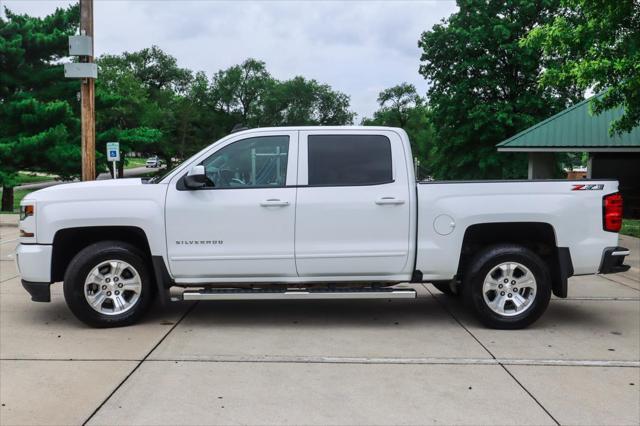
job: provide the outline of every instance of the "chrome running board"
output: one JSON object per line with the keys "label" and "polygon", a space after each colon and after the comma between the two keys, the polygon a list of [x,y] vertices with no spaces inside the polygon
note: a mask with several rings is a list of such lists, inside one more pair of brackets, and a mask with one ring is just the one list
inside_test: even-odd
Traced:
{"label": "chrome running board", "polygon": [[197,291],[187,290],[182,294],[182,300],[294,300],[315,300],[338,299],[409,299],[416,298],[416,291],[413,289],[397,289],[393,288],[385,289],[352,289],[334,289],[330,290],[322,289],[306,289],[302,290],[292,289],[285,290],[255,289],[251,290],[243,289],[209,289]]}

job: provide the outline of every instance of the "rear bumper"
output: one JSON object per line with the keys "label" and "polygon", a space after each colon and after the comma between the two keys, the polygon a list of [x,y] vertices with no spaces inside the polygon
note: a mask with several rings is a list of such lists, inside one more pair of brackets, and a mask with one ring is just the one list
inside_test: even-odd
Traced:
{"label": "rear bumper", "polygon": [[627,271],[631,266],[623,264],[625,257],[630,254],[630,250],[623,247],[609,247],[604,249],[601,263],[599,273],[604,274],[623,272]]}

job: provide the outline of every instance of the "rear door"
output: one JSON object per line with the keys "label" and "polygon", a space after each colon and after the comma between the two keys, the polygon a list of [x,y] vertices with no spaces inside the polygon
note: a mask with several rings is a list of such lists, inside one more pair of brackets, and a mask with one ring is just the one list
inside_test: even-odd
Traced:
{"label": "rear door", "polygon": [[411,211],[407,166],[402,141],[397,133],[390,131],[340,131],[319,130],[300,132],[300,139],[295,238],[296,268],[300,277],[380,277],[405,273],[408,266]]}

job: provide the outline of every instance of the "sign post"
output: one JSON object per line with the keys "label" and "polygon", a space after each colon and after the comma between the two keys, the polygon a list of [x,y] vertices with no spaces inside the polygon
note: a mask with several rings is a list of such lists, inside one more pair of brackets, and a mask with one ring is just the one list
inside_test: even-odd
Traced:
{"label": "sign post", "polygon": [[117,173],[116,162],[120,160],[119,142],[108,142],[106,145],[107,155],[107,159],[112,162],[113,172],[113,178],[117,180]]}

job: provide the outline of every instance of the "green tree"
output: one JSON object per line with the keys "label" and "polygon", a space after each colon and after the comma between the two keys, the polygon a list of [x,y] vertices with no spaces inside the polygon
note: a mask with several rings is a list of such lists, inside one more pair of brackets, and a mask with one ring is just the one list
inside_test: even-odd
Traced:
{"label": "green tree", "polygon": [[418,95],[415,86],[406,82],[384,90],[380,92],[377,100],[383,111],[395,116],[395,120],[400,127],[404,127],[408,120],[410,111],[414,109],[416,105],[422,101]]}
{"label": "green tree", "polygon": [[378,125],[404,128],[410,139],[414,156],[422,165],[426,165],[428,152],[435,136],[430,116],[430,111],[426,104],[425,100],[418,95],[415,86],[407,83],[402,83],[380,92],[378,98],[379,109],[374,112],[373,118],[364,118],[361,124],[372,126]]}
{"label": "green tree", "polygon": [[248,124],[260,126],[315,125],[338,125],[351,124],[355,116],[349,109],[350,100],[348,96],[340,92],[335,91],[328,85],[319,83],[315,80],[308,80],[301,76],[297,76],[290,80],[282,81],[272,81],[265,92],[259,114]]}
{"label": "green tree", "polygon": [[104,155],[106,142],[121,142],[121,161],[118,166],[123,167],[128,153],[132,151],[145,151],[145,148],[155,142],[162,137],[162,132],[150,125],[150,111],[154,111],[155,107],[149,99],[149,91],[136,76],[131,69],[123,66],[111,56],[107,56],[97,59],[100,77],[96,83],[96,160],[102,170],[107,169],[112,174],[112,169],[108,165]]}
{"label": "green tree", "polygon": [[214,75],[212,85],[212,95],[220,108],[228,114],[238,114],[239,123],[249,124],[250,119],[257,114],[266,93],[275,82],[268,72],[264,62],[250,58],[239,65],[235,65],[225,70],[221,70]]}
{"label": "green tree", "polygon": [[420,72],[430,83],[428,97],[432,119],[436,132],[436,140],[429,153],[429,165],[436,178],[446,179],[513,178],[526,176],[526,158],[521,155],[496,152],[495,144],[559,111],[580,98],[580,91],[570,86],[543,87],[538,84],[538,77],[543,70],[541,48],[520,45],[519,41],[531,28],[550,23],[558,9],[558,0],[460,0],[458,12],[422,35],[419,44],[423,51]]}
{"label": "green tree", "polygon": [[21,170],[46,171],[55,173],[67,178],[78,174],[80,165],[79,124],[72,107],[77,89],[77,82],[65,81],[60,61],[65,57],[68,47],[68,36],[76,32],[79,20],[79,9],[77,5],[65,9],[59,8],[50,15],[40,18],[16,14],[5,8],[4,17],[0,16],[0,182],[3,188],[2,199],[2,210],[13,210],[13,188],[16,183],[17,172]]}
{"label": "green tree", "polygon": [[336,125],[352,123],[355,114],[349,110],[349,97],[342,93],[332,90],[330,86],[298,76],[286,81],[280,81],[273,78],[267,70],[265,62],[250,58],[242,63],[216,73],[212,79],[210,92],[216,109],[235,119],[235,124],[243,124],[251,127],[260,126],[309,125]]}
{"label": "green tree", "polygon": [[555,87],[573,84],[584,90],[590,89],[599,93],[604,91],[604,96],[593,99],[591,106],[594,113],[598,114],[606,110],[622,106],[625,113],[611,124],[612,133],[627,133],[640,124],[640,3],[636,0],[561,0],[561,7],[552,21],[531,30],[522,42],[523,46],[543,49],[546,65],[539,82],[546,87]]}
{"label": "green tree", "polygon": [[109,141],[121,141],[124,155],[131,150],[159,154],[170,168],[173,157],[185,158],[228,133],[238,123],[250,126],[314,125],[347,124],[352,122],[355,114],[349,110],[349,97],[313,80],[298,77],[285,81],[276,80],[270,75],[263,61],[251,59],[215,73],[210,82],[204,72],[193,73],[178,66],[176,60],[156,46],[136,52],[126,52],[120,55],[104,55],[98,59],[100,77],[97,83],[97,99],[98,153],[99,161],[104,161],[104,144]]}
{"label": "green tree", "polygon": [[125,52],[120,55],[104,55],[98,59],[100,74],[98,86],[97,116],[99,152],[105,151],[101,148],[109,141],[123,141],[123,155],[131,151],[154,152],[164,159],[169,168],[173,159],[177,154],[180,146],[177,142],[180,125],[180,113],[185,111],[180,101],[188,92],[193,79],[192,71],[178,67],[176,59],[155,46],[135,52]]}

